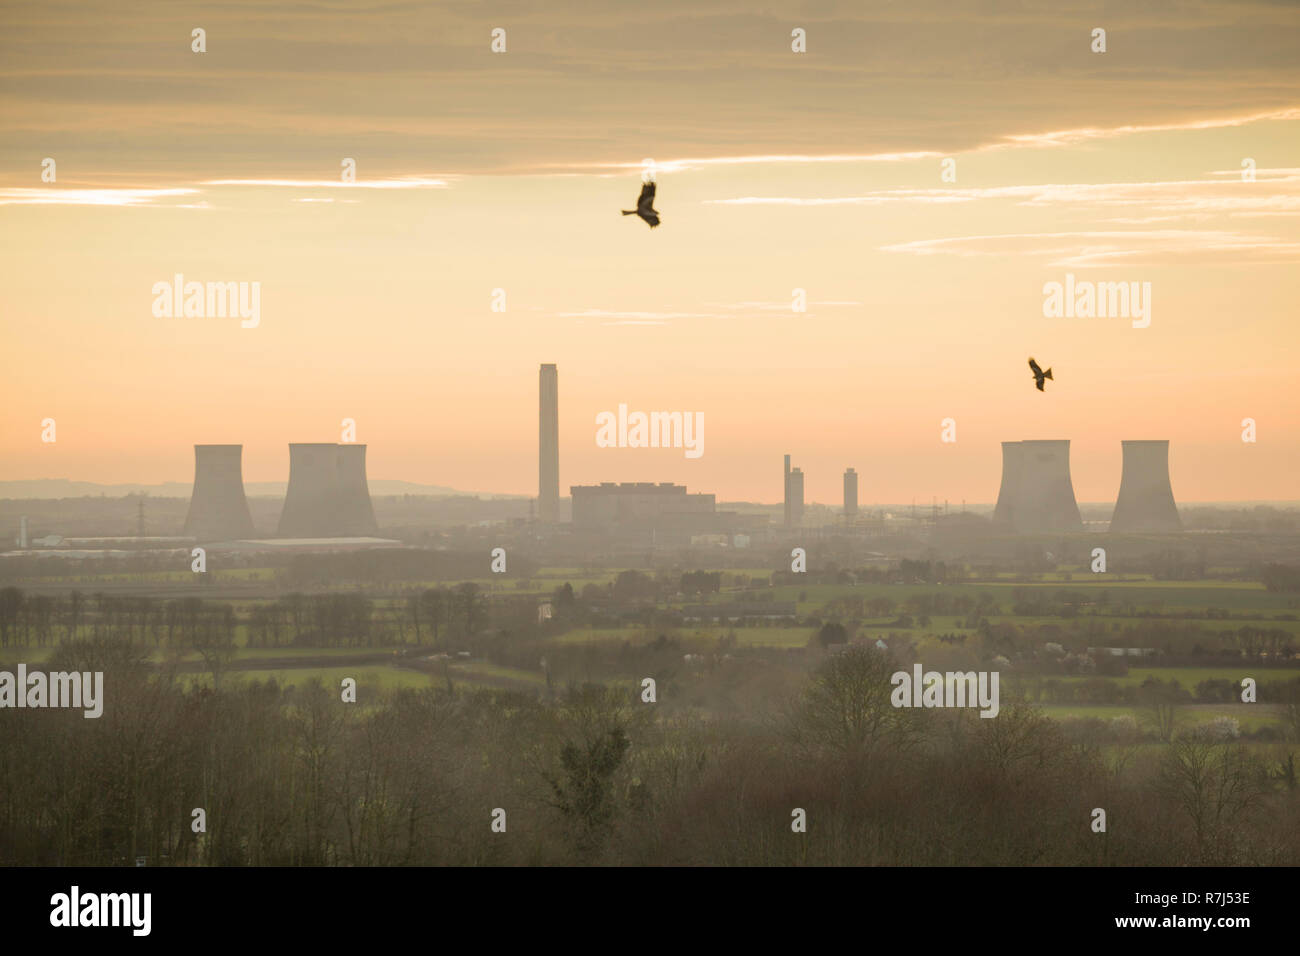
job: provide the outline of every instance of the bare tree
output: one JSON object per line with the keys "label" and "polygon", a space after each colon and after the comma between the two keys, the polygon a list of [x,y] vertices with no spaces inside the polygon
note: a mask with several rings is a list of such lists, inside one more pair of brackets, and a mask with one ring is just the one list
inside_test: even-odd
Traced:
{"label": "bare tree", "polygon": [[1232,860],[1231,832],[1245,823],[1247,814],[1259,804],[1263,795],[1263,774],[1244,746],[1215,741],[1202,734],[1184,734],[1175,741],[1162,762],[1158,783],[1161,790],[1176,802],[1193,827],[1200,863],[1245,862]]}
{"label": "bare tree", "polygon": [[789,721],[789,735],[796,746],[805,751],[828,751],[842,755],[869,754],[888,740],[902,743],[912,739],[919,726],[916,713],[911,708],[895,708],[891,702],[891,677],[900,667],[892,656],[873,647],[853,645],[833,655],[815,672],[812,682],[796,705]]}

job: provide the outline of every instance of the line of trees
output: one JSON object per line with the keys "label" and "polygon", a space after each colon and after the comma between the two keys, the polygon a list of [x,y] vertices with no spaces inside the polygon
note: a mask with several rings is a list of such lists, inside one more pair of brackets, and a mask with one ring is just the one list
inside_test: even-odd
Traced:
{"label": "line of trees", "polygon": [[[1291,864],[1300,856],[1300,804],[1291,745],[1251,745],[1184,732],[1155,748],[1103,746],[1044,717],[1034,706],[1004,695],[999,717],[985,720],[970,710],[898,709],[891,705],[889,677],[900,662],[872,648],[852,646],[828,656],[785,707],[707,719],[688,709],[642,703],[634,686],[577,685],[553,696],[484,690],[380,692],[363,684],[358,704],[344,703],[336,686],[226,681],[220,688],[194,687],[146,665],[145,647],[86,638],[60,646],[48,661],[51,669],[103,670],[106,693],[104,715],[95,721],[61,709],[8,710],[0,718],[0,865],[127,865],[141,855],[153,865],[674,864],[1076,865]],[[1098,806],[1108,814],[1107,833],[1090,828]],[[791,830],[796,808],[806,814],[806,833]]]}
{"label": "line of trees", "polygon": [[233,603],[190,597],[163,600],[145,596],[118,596],[70,591],[66,597],[25,593],[17,587],[0,588],[0,648],[44,647],[68,640],[109,638],[178,650],[219,642],[218,633],[235,643],[238,626],[246,626],[249,647],[376,647],[411,643],[438,646],[446,639],[465,640],[481,632],[501,616],[515,622],[524,603],[535,616],[536,600],[501,598],[494,607],[476,584],[469,582],[450,588],[428,588],[407,596],[406,601],[378,603],[362,594],[343,592],[308,594],[292,593],[272,601],[254,603],[240,616]]}

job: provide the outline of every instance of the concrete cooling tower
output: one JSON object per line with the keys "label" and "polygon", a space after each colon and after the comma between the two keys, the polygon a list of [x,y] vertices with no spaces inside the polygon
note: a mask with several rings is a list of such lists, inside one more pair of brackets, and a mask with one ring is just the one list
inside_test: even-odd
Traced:
{"label": "concrete cooling tower", "polygon": [[201,540],[230,540],[254,537],[254,529],[242,482],[242,445],[195,445],[195,479],[183,534]]}
{"label": "concrete cooling tower", "polygon": [[1123,461],[1121,483],[1110,527],[1114,532],[1180,532],[1182,527],[1171,486],[1168,455],[1170,443],[1166,440],[1131,440],[1122,442]]}
{"label": "concrete cooling tower", "polygon": [[365,446],[328,443],[290,443],[290,471],[287,492],[277,531],[278,536],[302,538],[362,536],[374,534],[377,530],[365,473]]}
{"label": "concrete cooling tower", "polygon": [[338,489],[340,497],[340,524],[346,529],[343,533],[348,536],[367,536],[377,534],[378,528],[369,494],[365,463],[366,445],[342,444],[338,446]]}
{"label": "concrete cooling tower", "polygon": [[1013,528],[1013,505],[1017,492],[1022,460],[1020,442],[1002,442],[1002,478],[993,518],[994,524],[1007,529]]}
{"label": "concrete cooling tower", "polygon": [[1003,443],[1003,477],[994,516],[994,522],[1019,534],[1071,531],[1082,531],[1082,522],[1070,478],[1068,440],[1028,440]]}

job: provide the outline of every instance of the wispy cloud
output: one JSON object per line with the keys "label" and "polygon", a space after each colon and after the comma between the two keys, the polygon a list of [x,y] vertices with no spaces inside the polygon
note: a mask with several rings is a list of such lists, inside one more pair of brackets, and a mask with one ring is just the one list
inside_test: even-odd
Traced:
{"label": "wispy cloud", "polygon": [[1052,259],[1045,265],[1081,268],[1110,265],[1152,265],[1173,263],[1282,262],[1300,259],[1300,242],[1223,230],[1086,231],[965,236],[919,240],[883,246],[882,251],[919,255],[996,256],[1039,257]]}
{"label": "wispy cloud", "polygon": [[[779,165],[845,163],[902,162],[938,157],[945,154],[927,150],[906,152],[806,155],[802,154],[746,155],[699,158],[681,158],[655,162],[653,168],[656,173],[673,173],[715,167],[754,165]],[[612,162],[604,163],[554,165],[545,168],[572,172],[605,171],[597,175],[624,175],[630,170],[644,171],[648,166],[643,162]]]}
{"label": "wispy cloud", "polygon": [[1120,183],[1033,184],[974,188],[885,189],[844,197],[742,197],[704,200],[705,204],[810,206],[879,205],[891,203],[945,204],[1008,200],[1025,207],[1047,207],[1065,204],[1087,205],[1144,211],[1149,214],[1133,221],[1152,221],[1219,214],[1242,215],[1271,215],[1300,211],[1300,172],[1277,170],[1253,183],[1241,183],[1239,170],[1236,180],[1219,179]]}
{"label": "wispy cloud", "polygon": [[0,189],[0,205],[63,205],[86,206],[154,206],[163,205],[175,208],[206,208],[206,203],[190,204],[174,204],[157,202],[166,199],[197,194],[199,189],[179,187],[169,188],[57,188],[6,187]]}
{"label": "wispy cloud", "polygon": [[[668,159],[655,161],[653,168],[659,173],[678,173],[714,167],[754,165],[791,165],[875,163],[898,163],[1009,149],[1066,147],[1097,140],[1106,140],[1150,133],[1199,131],[1240,127],[1256,123],[1300,120],[1300,106],[1241,115],[1150,124],[1086,127],[1004,135],[968,148],[948,151],[925,148],[900,151],[823,154],[760,154]],[[570,174],[595,171],[597,175],[624,175],[631,170],[645,170],[646,163],[642,161],[580,164],[560,164],[544,167],[542,171],[563,170]],[[846,199],[786,199],[773,201],[803,205],[821,205],[871,202],[859,196]],[[728,200],[737,204],[746,200]]]}
{"label": "wispy cloud", "polygon": [[419,189],[446,188],[449,184],[447,180],[417,176],[370,180],[358,180],[354,182],[344,182],[340,180],[296,179],[225,179],[204,181],[200,184],[207,186],[258,186],[292,188],[329,188],[390,190],[395,189]]}
{"label": "wispy cloud", "polygon": [[[712,306],[733,311],[790,312],[792,307],[789,299],[782,301],[750,301],[731,303],[709,304]],[[863,303],[856,301],[847,301],[824,300],[814,301],[810,300],[806,303],[810,307],[836,307],[859,306]]]}
{"label": "wispy cloud", "polygon": [[836,197],[742,197],[704,200],[704,204],[729,205],[769,205],[808,206],[879,205],[890,203],[953,203],[970,202],[987,197],[978,195],[979,190],[927,190],[901,189],[875,192],[858,196]]}
{"label": "wispy cloud", "polygon": [[1035,133],[1006,135],[999,141],[977,147],[976,151],[1004,148],[1011,146],[1050,147],[1075,145],[1089,141],[1156,132],[1193,131],[1238,127],[1260,122],[1295,120],[1300,119],[1300,106],[1231,117],[1210,118],[1154,124],[1128,125],[1109,127],[1086,127]]}
{"label": "wispy cloud", "polygon": [[560,317],[565,318],[618,320],[606,324],[661,324],[666,321],[676,319],[715,318],[723,318],[728,316],[715,313],[682,312],[619,311],[615,310],[590,309],[581,311],[556,313]]}

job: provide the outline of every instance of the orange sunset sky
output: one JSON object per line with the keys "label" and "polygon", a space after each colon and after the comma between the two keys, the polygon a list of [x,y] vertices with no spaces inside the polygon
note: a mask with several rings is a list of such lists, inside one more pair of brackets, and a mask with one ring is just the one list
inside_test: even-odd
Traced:
{"label": "orange sunset sky", "polygon": [[[74,3],[3,5],[0,22],[0,481],[49,477],[112,483],[191,480],[194,443],[243,443],[245,481],[286,480],[289,442],[338,441],[342,418],[355,418],[371,476],[495,493],[537,493],[537,365],[559,365],[561,488],[607,480],[677,481],[725,500],[779,501],[783,452],[805,471],[809,501],[838,502],[844,467],[857,467],[863,502],[993,501],[1004,439],[1068,438],[1079,501],[1114,500],[1123,439],[1170,438],[1173,488],[1180,501],[1300,499],[1300,309],[1300,8],[1285,3],[653,3]],[[704,456],[688,460],[680,449],[598,449],[594,416],[618,407],[703,413]],[[260,325],[242,329],[238,317],[156,318],[152,286],[178,273],[197,281],[261,283]],[[1126,318],[1044,318],[1043,284],[1075,280],[1151,283],[1151,324],[1139,330]],[[635,204],[644,158],[657,162],[659,229],[618,213]],[[1032,354],[1057,377],[1038,394],[1025,362]],[[957,442],[940,442],[940,421],[955,418]],[[357,182],[340,181],[343,158],[356,159]],[[206,53],[191,52],[191,29],[206,30]],[[791,52],[792,29],[806,30],[807,53]],[[1106,29],[1106,53],[1091,52],[1094,27]],[[793,289],[807,290],[807,312],[791,311]],[[44,418],[56,419],[57,442],[41,442]],[[1246,417],[1257,421],[1258,442],[1240,440]],[[507,52],[491,52],[496,27],[507,30]],[[44,158],[56,160],[56,182],[41,181]],[[940,177],[944,158],[955,160],[955,183]],[[506,312],[490,309],[496,288],[505,290]]]}

